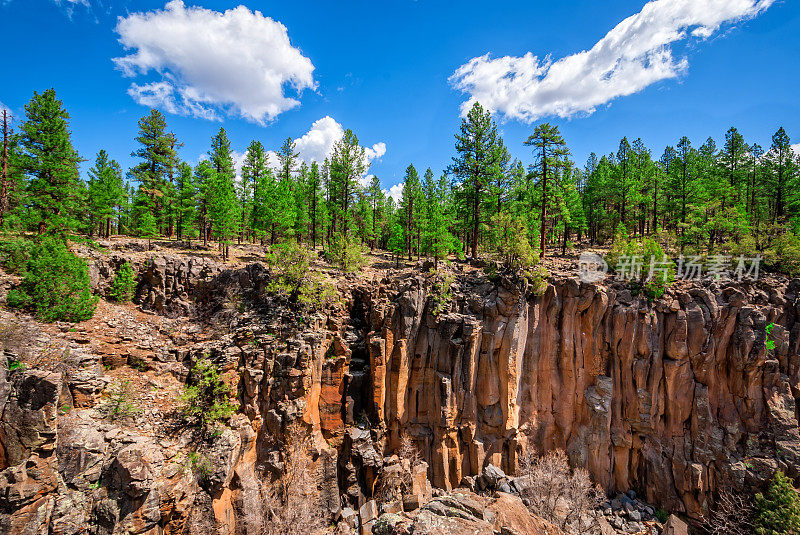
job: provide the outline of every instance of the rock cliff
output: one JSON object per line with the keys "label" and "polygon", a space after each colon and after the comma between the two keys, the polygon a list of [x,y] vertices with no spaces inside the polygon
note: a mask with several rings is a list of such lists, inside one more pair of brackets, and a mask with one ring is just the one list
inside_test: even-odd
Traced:
{"label": "rock cliff", "polygon": [[[99,411],[104,389],[120,361],[87,351],[72,356],[57,367],[9,372],[4,358],[0,368],[0,531],[11,533],[259,533],[260,480],[283,469],[287,454],[285,433],[299,421],[312,431],[313,460],[307,476],[320,493],[319,507],[342,526],[391,521],[370,508],[381,478],[398,468],[396,454],[404,437],[411,437],[427,465],[408,500],[397,507],[417,510],[416,524],[443,522],[427,501],[469,484],[491,464],[513,475],[524,451],[566,450],[572,465],[586,467],[609,494],[632,490],[651,503],[698,520],[721,488],[756,488],[779,467],[795,477],[800,453],[797,296],[800,283],[770,276],[759,281],[678,283],[653,303],[612,279],[589,285],[568,276],[554,276],[539,295],[524,281],[457,269],[447,300],[433,293],[433,275],[388,271],[381,280],[340,279],[343,306],[305,315],[265,292],[270,272],[258,262],[233,271],[206,259],[154,255],[133,262],[139,275],[138,306],[196,327],[164,330],[164,342],[152,341],[128,363],[179,386],[196,360],[208,356],[236,389],[239,409],[230,426],[202,452],[214,470],[195,470],[185,453],[198,445],[190,432],[172,429],[158,413],[145,427],[107,422]],[[92,279],[101,294],[124,254],[95,260]],[[498,513],[482,513],[468,521],[492,531]],[[486,508],[511,499],[500,494]],[[766,344],[769,323],[775,350]],[[517,502],[504,508],[519,517]]]}

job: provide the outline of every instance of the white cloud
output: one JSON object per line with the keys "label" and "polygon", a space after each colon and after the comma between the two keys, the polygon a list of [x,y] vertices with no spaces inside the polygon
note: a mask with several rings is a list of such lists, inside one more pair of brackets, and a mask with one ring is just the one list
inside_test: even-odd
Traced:
{"label": "white cloud", "polygon": [[[309,164],[314,161],[321,163],[332,153],[334,145],[344,136],[344,127],[328,115],[314,122],[309,131],[295,141],[295,147],[301,160]],[[370,147],[365,147],[366,170],[360,179],[363,186],[367,185],[372,178],[368,171],[371,164],[385,155],[387,149],[385,142],[379,142]]]}
{"label": "white cloud", "polygon": [[403,183],[392,186],[388,191],[384,189],[384,193],[388,196],[394,199],[395,203],[399,204],[401,197],[402,197]]}
{"label": "white cloud", "polygon": [[[800,143],[795,144],[791,145],[791,147],[795,155],[800,155]],[[0,109],[2,109],[2,105],[0,102]]]}
{"label": "white cloud", "polygon": [[571,117],[580,113],[591,114],[600,106],[620,97],[635,93],[660,80],[676,78],[686,71],[689,65],[685,58],[675,59],[671,44],[693,37],[701,39],[709,38],[723,24],[754,17],[768,8],[776,0],[655,0],[645,4],[640,12],[623,20],[590,49],[553,61],[550,55],[542,59],[529,52],[521,57],[508,56],[492,59],[488,53],[472,59],[458,69],[449,79],[453,87],[469,95],[469,99],[461,105],[461,110],[464,115],[476,101],[494,112],[500,112],[508,118],[530,122],[545,116]]}
{"label": "white cloud", "polygon": [[128,92],[141,105],[161,108],[170,113],[196,116],[207,119],[218,119],[222,113],[238,115],[250,121],[263,124],[283,112],[299,105],[299,100],[285,94],[287,86],[298,92],[317,88],[313,76],[314,64],[291,44],[286,27],[277,21],[241,6],[222,12],[196,7],[186,7],[182,0],[170,0],[164,9],[132,14],[119,18],[116,28],[120,42],[131,53],[113,60],[125,76],[132,77],[153,72],[160,75],[160,80],[139,85],[133,82]]}
{"label": "white cloud", "polygon": [[326,116],[314,122],[309,131],[295,141],[295,147],[302,160],[310,164],[313,160],[321,164],[327,156],[329,156],[335,143],[344,136],[344,129],[339,123],[329,116]]}

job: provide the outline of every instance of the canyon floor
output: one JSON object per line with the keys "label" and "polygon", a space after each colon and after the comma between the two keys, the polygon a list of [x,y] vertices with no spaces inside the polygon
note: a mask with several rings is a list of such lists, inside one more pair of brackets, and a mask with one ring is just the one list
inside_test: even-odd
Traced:
{"label": "canyon floor", "polygon": [[[93,288],[104,297],[119,266],[128,261],[137,273],[136,296],[131,304],[101,299],[91,321],[44,324],[18,311],[0,308],[0,490],[0,532],[12,534],[254,534],[287,532],[553,534],[578,529],[585,533],[681,534],[707,519],[723,489],[752,494],[779,468],[794,478],[800,465],[798,281],[768,273],[756,281],[678,281],[661,298],[651,301],[612,276],[593,284],[577,280],[577,253],[544,260],[550,275],[541,289],[526,278],[493,273],[466,262],[397,261],[386,254],[370,254],[368,267],[347,276],[320,259],[311,267],[338,290],[338,302],[316,310],[303,310],[265,290],[272,276],[260,245],[235,246],[227,263],[220,260],[216,247],[158,242],[118,239],[74,249],[89,262]],[[522,468],[536,456],[562,450],[571,467],[584,468],[603,494],[572,519],[567,492],[554,498],[550,520],[534,514],[537,492]],[[208,434],[182,421],[182,396],[195,363],[210,359],[233,394],[236,412]],[[116,418],[107,409],[122,393],[131,413]],[[19,280],[0,270],[0,301]],[[283,525],[274,520],[276,503],[284,504]]]}

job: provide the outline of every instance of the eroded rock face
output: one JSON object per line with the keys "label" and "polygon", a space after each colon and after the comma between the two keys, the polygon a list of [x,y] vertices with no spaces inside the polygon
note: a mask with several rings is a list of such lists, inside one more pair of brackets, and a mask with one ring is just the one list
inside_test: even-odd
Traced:
{"label": "eroded rock face", "polygon": [[[263,514],[259,485],[264,475],[282,473],[286,453],[283,438],[292,424],[300,423],[312,431],[313,462],[307,476],[321,493],[319,506],[346,524],[357,523],[363,510],[373,526],[398,532],[413,524],[414,533],[464,532],[554,533],[526,514],[518,498],[508,496],[522,451],[564,449],[574,465],[587,467],[595,480],[612,493],[634,489],[649,502],[698,518],[720,488],[747,489],[766,479],[779,467],[796,476],[800,450],[797,403],[800,396],[797,307],[798,283],[773,278],[759,282],[677,284],[655,303],[636,297],[622,284],[595,285],[564,278],[551,280],[542,296],[531,295],[524,282],[490,282],[482,273],[462,274],[453,285],[453,300],[438,314],[432,313],[428,275],[388,277],[378,284],[341,281],[346,308],[301,316],[263,292],[270,274],[260,263],[232,271],[206,260],[156,255],[135,268],[141,274],[137,297],[140,306],[171,317],[196,314],[199,320],[224,324],[215,338],[171,350],[169,362],[154,361],[150,365],[183,381],[195,360],[209,357],[232,385],[241,409],[205,455],[212,468],[198,478],[186,460],[192,436],[180,435],[163,440],[96,421],[92,412],[106,383],[99,361],[80,362],[63,374],[35,370],[8,372],[0,357],[0,532],[24,533],[49,525],[57,533],[81,533],[89,525],[98,533],[258,533]],[[393,501],[391,512],[371,508],[381,474],[399,469],[401,439],[410,436],[425,461],[414,473],[411,491]],[[493,501],[467,493],[431,493],[430,484],[446,491],[466,486],[481,492],[499,491]],[[771,323],[775,351],[766,349],[766,326]],[[114,269],[98,269],[99,289]],[[75,410],[58,415],[65,402]]]}
{"label": "eroded rock face", "polygon": [[[372,412],[387,429],[389,449],[397,448],[401,435],[410,433],[430,464],[434,486],[447,489],[458,486],[464,476],[477,475],[490,463],[513,474],[519,452],[527,446],[542,451],[565,449],[574,465],[588,467],[594,479],[610,491],[636,489],[651,501],[698,518],[718,488],[740,489],[768,477],[777,466],[796,476],[799,445],[797,403],[799,393],[797,299],[798,282],[771,280],[755,282],[678,284],[657,302],[632,297],[622,285],[606,287],[567,279],[553,281],[541,297],[526,294],[524,285],[503,281],[496,286],[478,277],[463,279],[450,310],[434,318],[428,305],[426,281],[416,276],[395,292],[383,288],[370,294],[371,331],[368,336],[372,371]],[[771,322],[777,350],[769,354],[765,346],[766,327]]]}

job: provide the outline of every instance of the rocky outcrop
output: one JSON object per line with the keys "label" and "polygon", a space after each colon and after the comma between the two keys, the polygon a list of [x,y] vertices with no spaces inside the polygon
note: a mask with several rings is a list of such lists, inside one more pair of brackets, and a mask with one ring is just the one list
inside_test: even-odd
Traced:
{"label": "rocky outcrop", "polygon": [[[524,282],[501,281],[496,285],[479,276],[462,279],[450,309],[434,316],[428,297],[428,281],[419,276],[411,277],[394,292],[388,285],[367,293],[370,324],[371,412],[387,431],[387,447],[393,450],[403,435],[411,435],[429,463],[434,486],[446,489],[457,487],[464,476],[477,475],[490,462],[513,474],[519,453],[529,447],[541,452],[564,448],[574,465],[583,466],[610,492],[634,489],[649,501],[697,518],[709,505],[720,488],[741,489],[764,480],[778,467],[796,476],[799,442],[797,412],[799,385],[797,281],[774,279],[735,283],[708,281],[676,284],[657,302],[633,296],[625,284],[586,284],[571,278],[552,281],[542,296],[530,295]],[[773,324],[774,352],[766,348],[767,324]]]}
{"label": "rocky outcrop", "polygon": [[[698,519],[722,488],[742,490],[757,486],[779,468],[797,477],[799,447],[798,281],[768,278],[758,282],[677,283],[660,299],[651,302],[621,283],[587,284],[565,277],[553,277],[541,295],[533,294],[524,280],[489,279],[482,272],[458,273],[445,307],[433,306],[431,275],[394,274],[375,284],[342,279],[343,308],[306,313],[264,292],[270,273],[261,263],[231,270],[204,258],[157,254],[138,260],[137,304],[147,310],[197,323],[146,362],[148,372],[169,374],[184,382],[197,358],[210,358],[235,391],[240,411],[194,461],[186,454],[199,448],[191,431],[125,427],[102,419],[97,411],[105,384],[103,360],[76,353],[64,359],[66,370],[9,370],[0,357],[0,532],[82,533],[85,525],[97,533],[257,533],[263,520],[261,483],[284,472],[289,451],[285,437],[296,424],[311,432],[309,480],[320,496],[317,506],[342,528],[385,533],[495,533],[558,533],[524,508],[514,477],[523,452],[564,449],[574,466],[584,466],[611,495],[633,490],[643,500]],[[632,529],[652,521],[653,509],[637,499],[610,501],[602,522]],[[125,255],[97,261],[97,289],[106,286]],[[402,493],[380,497],[382,480],[412,476]],[[415,464],[396,455],[409,437],[423,461]],[[767,349],[768,324],[775,347]],[[677,517],[669,526],[681,530]]]}

